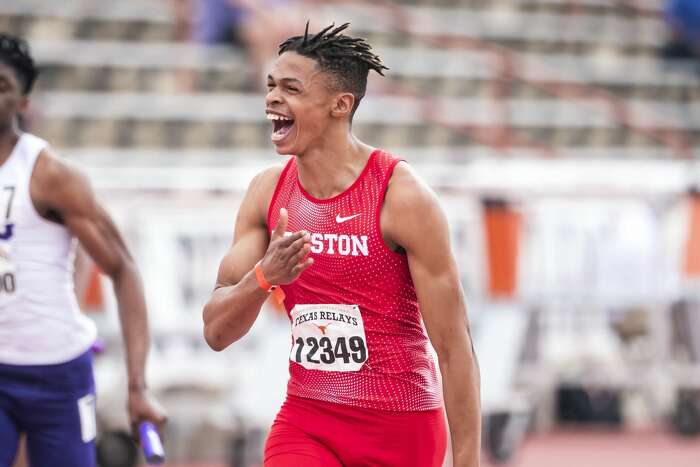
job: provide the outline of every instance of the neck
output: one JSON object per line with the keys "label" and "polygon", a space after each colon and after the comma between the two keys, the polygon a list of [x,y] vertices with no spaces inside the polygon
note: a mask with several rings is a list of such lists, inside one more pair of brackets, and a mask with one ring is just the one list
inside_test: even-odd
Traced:
{"label": "neck", "polygon": [[307,192],[316,198],[327,199],[337,195],[349,188],[359,176],[365,167],[373,148],[355,138],[349,131],[345,131],[341,138],[325,138],[325,141],[297,156],[297,168],[299,180],[301,184]]}
{"label": "neck", "polygon": [[13,123],[0,127],[0,164],[4,163],[8,159],[19,139],[20,135],[20,131],[15,121]]}

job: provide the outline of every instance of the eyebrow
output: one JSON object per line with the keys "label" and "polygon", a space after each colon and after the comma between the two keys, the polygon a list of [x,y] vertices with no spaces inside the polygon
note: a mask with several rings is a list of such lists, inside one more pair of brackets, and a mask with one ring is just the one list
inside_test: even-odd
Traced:
{"label": "eyebrow", "polygon": [[[283,78],[279,79],[279,82],[292,83],[296,83],[300,85],[304,85],[303,84],[300,80],[296,78],[286,77],[287,78]],[[268,75],[268,81],[275,81],[273,77],[270,75]]]}

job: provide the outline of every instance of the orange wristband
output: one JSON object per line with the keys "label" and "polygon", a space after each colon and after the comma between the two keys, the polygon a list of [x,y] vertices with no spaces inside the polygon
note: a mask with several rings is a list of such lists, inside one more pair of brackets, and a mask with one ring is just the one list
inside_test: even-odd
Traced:
{"label": "orange wristband", "polygon": [[260,287],[267,292],[271,292],[276,301],[280,304],[282,304],[285,298],[285,294],[283,290],[277,285],[270,284],[266,279],[263,272],[261,265],[261,259],[254,267],[256,279]]}

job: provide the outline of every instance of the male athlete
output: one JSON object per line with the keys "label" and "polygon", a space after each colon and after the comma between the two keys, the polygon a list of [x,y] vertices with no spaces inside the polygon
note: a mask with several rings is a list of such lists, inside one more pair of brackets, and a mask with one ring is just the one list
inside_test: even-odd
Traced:
{"label": "male athlete", "polygon": [[135,265],[110,217],[97,202],[86,178],[64,160],[53,154],[45,141],[18,129],[18,116],[28,106],[29,94],[38,73],[25,40],[0,33],[0,254],[0,467],[9,467],[15,459],[20,432],[26,434],[29,462],[36,467],[93,467],[95,463],[95,398],[90,348],[96,336],[94,325],[79,310],[73,288],[73,263],[76,238],[113,282],[119,308],[125,342],[128,371],[128,410],[132,426],[145,419],[162,424],[165,418],[163,410],[147,391],[144,370],[149,341],[146,309],[141,282]]}
{"label": "male athlete", "polygon": [[[290,377],[286,399],[272,427],[264,449],[266,467],[307,466],[442,466],[447,440],[442,407],[446,407],[455,466],[479,466],[480,437],[479,373],[469,334],[464,299],[450,245],[446,220],[435,196],[404,161],[358,140],[351,132],[352,117],[365,92],[369,69],[381,74],[385,68],[364,40],[342,35],[348,24],[334,29],[332,25],[315,35],[293,36],[280,46],[279,55],[269,75],[266,114],[274,126],[271,138],[279,154],[294,154],[283,167],[269,168],[254,178],[240,207],[232,247],[221,262],[217,286],[203,312],[205,339],[214,350],[222,350],[248,332],[268,295],[284,303],[291,321]],[[436,350],[442,377],[442,396],[427,338]]]}

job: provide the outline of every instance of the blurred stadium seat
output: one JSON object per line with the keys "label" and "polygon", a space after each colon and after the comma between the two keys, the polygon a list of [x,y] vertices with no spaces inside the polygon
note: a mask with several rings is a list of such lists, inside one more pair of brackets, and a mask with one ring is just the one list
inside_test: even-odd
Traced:
{"label": "blurred stadium seat", "polygon": [[[403,16],[399,26],[387,2],[375,2],[375,6],[347,3],[325,7],[328,16],[353,22],[353,32],[368,35],[392,70],[363,107],[356,131],[382,147],[493,145],[479,133],[502,125],[515,133],[565,151],[572,147],[667,146],[648,130],[687,130],[688,146],[698,138],[700,89],[690,63],[671,67],[655,58],[665,36],[663,20],[633,2],[578,2],[534,1],[502,2],[490,7],[478,2],[443,1],[438,7],[434,2],[406,1],[399,11]],[[0,6],[0,28],[28,36],[43,67],[35,129],[61,148],[108,146],[113,147],[266,147],[268,126],[261,109],[261,95],[249,94],[250,67],[239,50],[221,46],[207,48],[176,42],[172,17],[167,1],[124,1],[97,8],[92,2],[69,1],[66,8],[48,0],[8,1]],[[193,69],[204,75],[193,95],[175,95],[178,69]],[[493,87],[505,80],[503,95],[495,98]],[[575,94],[559,85],[583,86]],[[505,53],[510,71],[503,71]],[[388,95],[397,95],[398,100],[387,101]],[[200,137],[202,131],[214,137]]]}
{"label": "blurred stadium seat", "polygon": [[[628,403],[620,410],[659,423],[672,413],[676,385],[687,395],[700,385],[688,361],[672,363],[666,308],[682,294],[680,260],[685,225],[681,213],[686,187],[700,179],[692,159],[700,156],[700,84],[697,61],[663,61],[657,57],[667,38],[660,0],[377,0],[372,3],[341,1],[307,13],[315,26],[317,15],[352,24],[352,33],[366,36],[390,68],[385,79],[372,78],[353,129],[361,139],[404,155],[436,187],[447,210],[475,328],[497,337],[482,345],[493,363],[491,380],[501,382],[494,406],[517,396],[517,412],[532,411],[528,427],[547,428],[557,419],[552,402],[558,383],[583,380],[642,398],[652,416]],[[167,0],[125,0],[117,2],[34,0],[1,0],[0,29],[27,37],[43,70],[27,125],[67,156],[83,164],[129,236],[142,266],[155,320],[154,385],[173,406],[170,437],[178,442],[174,458],[210,461],[225,457],[223,447],[204,449],[219,438],[197,439],[197,428],[217,430],[236,440],[268,423],[283,389],[285,348],[286,324],[272,325],[274,346],[264,334],[253,334],[236,355],[250,355],[253,364],[231,354],[212,355],[201,343],[201,302],[210,289],[218,261],[228,244],[240,196],[255,172],[274,158],[262,95],[250,81],[258,79],[242,49],[181,43]],[[517,301],[503,307],[529,313],[527,322],[513,320],[510,343],[498,340],[500,322],[478,320],[480,311],[500,308],[489,302],[480,197],[495,194],[510,199],[523,215]],[[611,312],[642,308],[651,323],[639,341],[619,342],[611,326]],[[202,76],[190,93],[180,91],[177,72],[191,70]],[[524,466],[575,465],[562,457],[532,456]],[[114,383],[118,355],[99,366],[97,377]],[[109,317],[96,317],[106,335],[119,331]],[[493,446],[494,458],[509,457],[518,446]],[[569,446],[569,435],[545,437],[543,442]],[[124,422],[104,416],[104,427],[117,427]],[[105,394],[102,401],[119,400],[119,395]],[[697,465],[674,459],[674,467]],[[246,401],[240,391],[256,395]]]}

